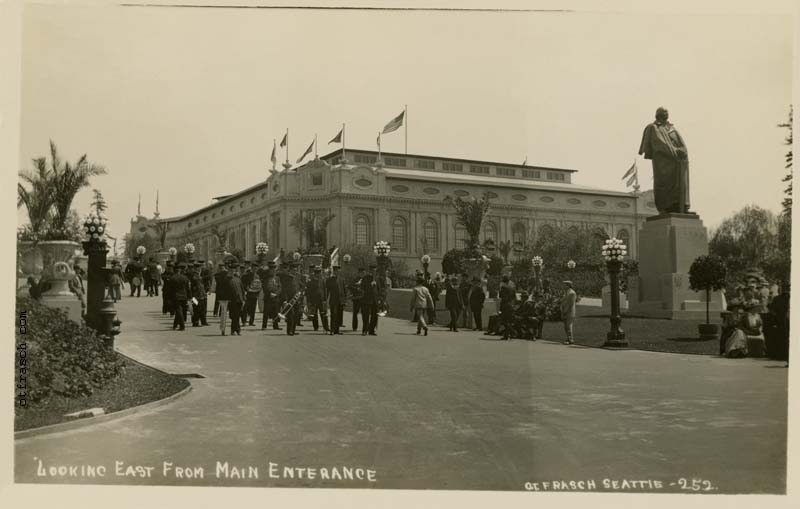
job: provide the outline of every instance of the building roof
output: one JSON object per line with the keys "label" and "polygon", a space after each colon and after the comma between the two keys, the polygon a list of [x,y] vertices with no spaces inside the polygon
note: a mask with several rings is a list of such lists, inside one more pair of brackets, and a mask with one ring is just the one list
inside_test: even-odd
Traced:
{"label": "building roof", "polygon": [[[403,153],[383,152],[382,150],[381,155],[391,157],[413,158],[433,160],[454,161],[475,164],[486,164],[496,166],[525,169],[558,171],[574,173],[578,171],[574,169],[537,166],[498,162],[476,160],[434,155],[409,154]],[[319,157],[320,159],[327,160],[335,157],[341,154],[343,149],[339,149]],[[348,152],[353,152],[378,155],[377,151],[357,149],[347,149]]]}
{"label": "building roof", "polygon": [[546,190],[582,193],[599,194],[609,196],[632,197],[629,193],[567,183],[562,183],[551,181],[528,180],[484,175],[442,173],[420,170],[392,168],[384,168],[389,178],[404,178],[414,180],[422,180],[449,183],[477,184],[498,187],[506,187],[530,190]]}

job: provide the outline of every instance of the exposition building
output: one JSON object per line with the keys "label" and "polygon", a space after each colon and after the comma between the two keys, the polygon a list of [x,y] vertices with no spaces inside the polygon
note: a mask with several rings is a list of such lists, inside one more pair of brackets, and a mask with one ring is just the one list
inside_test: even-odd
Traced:
{"label": "exposition building", "polygon": [[[416,267],[420,256],[425,253],[432,257],[431,270],[440,270],[442,255],[450,249],[464,247],[462,241],[467,238],[466,230],[458,221],[451,206],[444,202],[445,196],[478,197],[488,191],[493,205],[483,223],[481,242],[491,238],[496,242],[508,240],[520,245],[530,243],[537,235],[547,235],[556,225],[571,228],[588,228],[600,234],[625,239],[636,259],[637,233],[646,218],[657,213],[651,191],[637,194],[587,187],[572,183],[577,170],[520,165],[432,156],[390,153],[379,154],[373,151],[341,149],[294,168],[274,173],[264,181],[234,194],[215,198],[212,204],[181,216],[160,220],[168,222],[166,245],[179,248],[187,242],[195,244],[197,258],[214,259],[218,246],[218,232],[225,231],[229,249],[239,249],[249,257],[255,257],[255,244],[267,241],[273,254],[284,248],[288,251],[304,247],[300,233],[291,226],[293,217],[313,211],[335,216],[326,228],[327,246],[370,246],[379,239],[391,242],[393,259],[405,258],[410,267]],[[139,216],[130,224],[133,237],[151,229],[155,220]]]}

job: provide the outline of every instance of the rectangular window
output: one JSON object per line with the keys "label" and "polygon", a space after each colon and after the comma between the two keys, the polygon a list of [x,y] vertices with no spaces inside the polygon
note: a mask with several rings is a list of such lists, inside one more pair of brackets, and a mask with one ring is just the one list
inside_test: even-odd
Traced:
{"label": "rectangular window", "polygon": [[406,167],[406,159],[400,158],[390,157],[386,157],[385,159],[385,163],[387,166],[400,167]]}
{"label": "rectangular window", "polygon": [[443,162],[442,169],[447,172],[462,172],[463,170],[463,165],[459,163],[455,163]]}
{"label": "rectangular window", "polygon": [[516,171],[514,168],[498,167],[497,166],[496,171],[497,176],[510,177],[515,177],[516,175]]}
{"label": "rectangular window", "polygon": [[375,163],[376,161],[376,156],[359,154],[355,154],[354,159],[355,163],[368,163],[366,164]]}
{"label": "rectangular window", "polygon": [[541,172],[537,170],[531,170],[523,169],[522,171],[523,177],[528,178],[541,178]]}
{"label": "rectangular window", "polygon": [[323,182],[323,178],[321,174],[315,174],[313,175],[312,176],[312,186],[322,186]]}
{"label": "rectangular window", "polygon": [[479,165],[470,165],[470,173],[477,174],[488,174],[490,173],[489,166]]}
{"label": "rectangular window", "polygon": [[415,168],[422,169],[431,170],[435,169],[435,162],[432,160],[415,159],[414,164]]}
{"label": "rectangular window", "polygon": [[563,173],[553,172],[547,172],[547,178],[551,180],[558,180],[563,181],[566,179],[565,178]]}

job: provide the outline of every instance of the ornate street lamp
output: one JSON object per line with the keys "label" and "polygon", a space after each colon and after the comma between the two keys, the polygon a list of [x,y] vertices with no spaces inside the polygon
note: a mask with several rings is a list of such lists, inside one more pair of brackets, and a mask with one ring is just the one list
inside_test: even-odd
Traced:
{"label": "ornate street lamp", "polygon": [[376,256],[377,272],[378,280],[376,281],[379,293],[378,312],[378,316],[386,316],[388,309],[386,302],[387,293],[386,282],[386,274],[389,263],[389,255],[391,251],[391,246],[389,242],[385,241],[377,241],[373,247],[373,251]]}
{"label": "ornate street lamp", "polygon": [[541,273],[544,265],[543,260],[540,256],[537,255],[532,258],[531,262],[533,267],[534,279],[534,286],[535,290],[540,291],[542,290]]}
{"label": "ornate street lamp", "polygon": [[344,254],[342,259],[344,264],[347,265],[351,262],[351,255],[349,254]]}
{"label": "ornate street lamp", "polygon": [[423,267],[423,275],[426,280],[430,279],[429,278],[429,272],[428,268],[431,260],[431,258],[428,254],[424,254],[421,258],[421,262]]}
{"label": "ornate street lamp", "polygon": [[576,266],[576,262],[573,260],[569,260],[567,263],[567,267],[570,271],[574,270]]}
{"label": "ornate street lamp", "polygon": [[620,305],[619,294],[619,276],[622,266],[622,260],[627,254],[627,246],[620,240],[616,238],[607,239],[602,249],[602,254],[605,259],[610,278],[611,304],[610,329],[604,346],[609,347],[629,347],[625,334],[621,327]]}
{"label": "ornate street lamp", "polygon": [[117,319],[113,298],[105,291],[110,277],[110,269],[106,268],[108,248],[106,240],[107,219],[101,214],[90,213],[84,221],[84,232],[86,240],[82,242],[84,253],[87,257],[87,298],[85,319],[88,326],[96,330],[103,339],[107,347],[113,348],[114,337],[120,332],[121,321]]}
{"label": "ornate street lamp", "polygon": [[264,242],[259,242],[255,247],[257,259],[259,265],[263,265],[265,259],[269,250],[268,244]]}
{"label": "ornate street lamp", "polygon": [[177,249],[174,247],[170,247],[168,251],[168,252],[170,256],[170,260],[173,262],[175,262],[177,254]]}

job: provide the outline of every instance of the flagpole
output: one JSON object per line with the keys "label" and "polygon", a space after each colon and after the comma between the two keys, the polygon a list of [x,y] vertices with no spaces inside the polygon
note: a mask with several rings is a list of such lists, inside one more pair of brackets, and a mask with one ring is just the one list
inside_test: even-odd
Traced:
{"label": "flagpole", "polygon": [[314,147],[315,160],[318,159],[317,146],[317,135],[315,132]]}
{"label": "flagpole", "polygon": [[405,153],[407,156],[408,150],[407,152],[408,146],[408,139],[407,134],[408,122],[407,105],[408,104],[404,105],[404,111],[405,123],[404,121],[405,127]]}
{"label": "flagpole", "polygon": [[276,149],[276,139],[273,139],[273,156],[271,159],[273,172],[274,171],[276,170],[276,162],[277,158],[275,157],[274,157]]}
{"label": "flagpole", "polygon": [[286,157],[286,161],[284,166],[288,169],[290,167],[289,160],[289,154],[288,156],[289,150],[289,139],[288,137],[289,131],[288,127],[286,130]]}
{"label": "flagpole", "polygon": [[379,130],[378,139],[378,161],[376,162],[380,162],[381,160],[381,133]]}
{"label": "flagpole", "polygon": [[345,131],[345,123],[343,123],[342,132],[342,162],[345,163],[346,161],[346,156]]}

